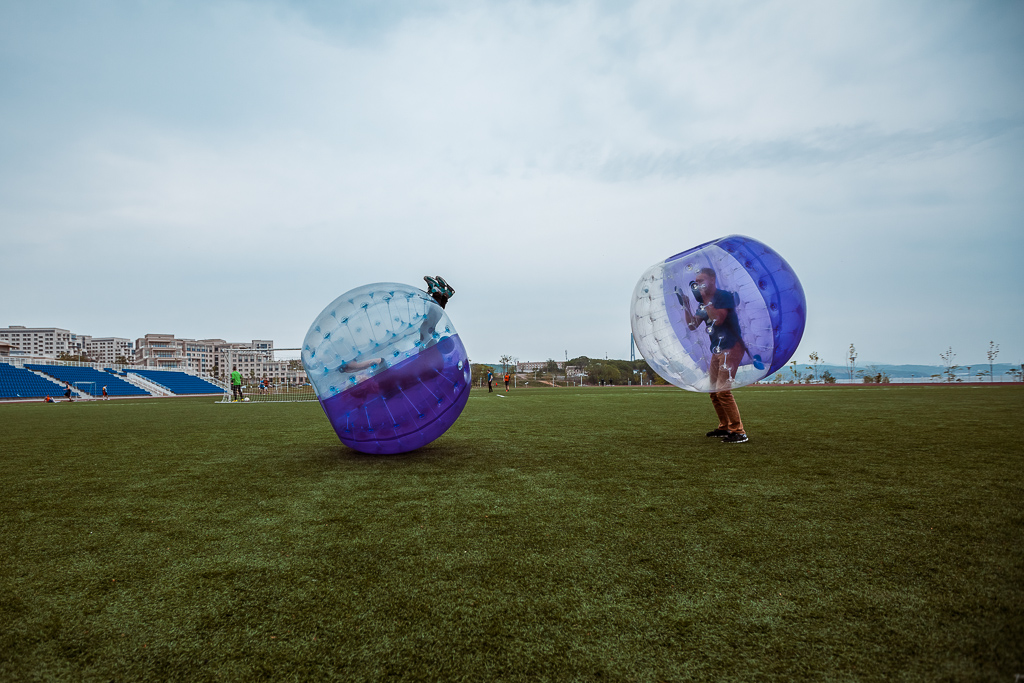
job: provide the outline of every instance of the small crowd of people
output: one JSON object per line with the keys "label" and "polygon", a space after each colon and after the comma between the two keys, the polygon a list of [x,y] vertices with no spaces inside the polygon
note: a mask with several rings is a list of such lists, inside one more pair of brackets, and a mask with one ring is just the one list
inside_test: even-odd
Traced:
{"label": "small crowd of people", "polygon": [[[493,372],[488,370],[487,376],[488,392],[493,393]],[[510,373],[506,372],[503,377],[505,388],[506,393],[508,393],[510,387],[511,377]]]}

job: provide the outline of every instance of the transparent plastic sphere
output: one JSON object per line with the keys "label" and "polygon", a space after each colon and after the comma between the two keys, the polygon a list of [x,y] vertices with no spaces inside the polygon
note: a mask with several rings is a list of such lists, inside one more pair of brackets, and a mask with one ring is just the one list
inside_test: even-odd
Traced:
{"label": "transparent plastic sphere", "polygon": [[634,289],[631,305],[631,325],[635,344],[652,369],[671,384],[695,392],[715,392],[751,384],[777,371],[789,361],[801,340],[806,320],[806,302],[802,286],[789,264],[768,246],[747,236],[732,235],[689,249],[647,269]]}
{"label": "transparent plastic sphere", "polygon": [[461,340],[444,310],[424,291],[398,283],[376,283],[354,289],[338,297],[316,318],[306,335],[301,356],[305,371],[335,432],[344,444],[363,453],[392,454],[415,450],[438,438],[458,419],[468,399],[471,375],[469,360]]}

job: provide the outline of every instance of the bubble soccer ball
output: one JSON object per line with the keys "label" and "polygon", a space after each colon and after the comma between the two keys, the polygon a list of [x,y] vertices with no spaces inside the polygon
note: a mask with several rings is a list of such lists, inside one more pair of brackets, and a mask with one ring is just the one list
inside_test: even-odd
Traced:
{"label": "bubble soccer ball", "polygon": [[[748,237],[732,235],[689,249],[649,268],[636,284],[631,305],[631,325],[636,346],[655,372],[667,381],[689,391],[714,392],[751,384],[773,373],[788,362],[800,342],[806,322],[806,302],[801,284],[787,262],[768,246]],[[727,311],[731,310],[722,320],[719,311]]]}
{"label": "bubble soccer ball", "polygon": [[332,426],[344,444],[363,453],[388,454],[407,452],[422,447],[442,435],[459,417],[468,399],[470,386],[470,365],[464,346],[444,310],[424,291],[398,283],[378,283],[356,288],[338,297],[316,318],[306,335],[300,359]]}

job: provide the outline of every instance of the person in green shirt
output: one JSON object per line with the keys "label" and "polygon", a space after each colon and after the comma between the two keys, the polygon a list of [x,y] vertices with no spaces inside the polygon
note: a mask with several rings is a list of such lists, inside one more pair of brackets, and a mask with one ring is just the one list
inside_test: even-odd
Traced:
{"label": "person in green shirt", "polygon": [[244,397],[242,393],[242,378],[241,373],[237,371],[237,366],[233,366],[231,374],[232,396],[232,400],[244,401]]}

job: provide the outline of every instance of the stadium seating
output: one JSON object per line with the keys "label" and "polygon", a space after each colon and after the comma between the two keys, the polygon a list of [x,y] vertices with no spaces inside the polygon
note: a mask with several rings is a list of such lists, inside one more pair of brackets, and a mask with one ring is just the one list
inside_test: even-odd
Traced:
{"label": "stadium seating", "polygon": [[67,382],[74,386],[76,382],[93,382],[94,386],[91,395],[100,397],[102,388],[105,385],[109,396],[150,396],[150,393],[136,386],[105,372],[101,372],[90,367],[26,364],[25,368],[41,372],[62,382]]}
{"label": "stadium seating", "polygon": [[0,399],[27,398],[62,397],[64,390],[63,386],[59,386],[53,382],[24,369],[15,367],[7,363],[0,363]]}
{"label": "stadium seating", "polygon": [[136,374],[167,389],[175,394],[217,394],[224,393],[224,389],[198,377],[179,371],[128,368],[127,372]]}
{"label": "stadium seating", "polygon": [[[89,367],[34,364],[25,364],[23,369],[0,361],[0,399],[62,397],[65,389],[65,382],[72,384],[73,395],[79,396],[80,392],[74,388],[76,383],[93,382],[93,387],[82,387],[82,391],[88,392],[93,396],[100,396],[105,385],[109,396],[151,396],[149,392],[123,379],[132,372],[178,395],[191,394],[221,394],[225,390],[212,383],[189,374],[177,371],[136,369],[118,370],[106,368],[102,371]],[[57,382],[41,377],[33,371],[41,372]]]}

